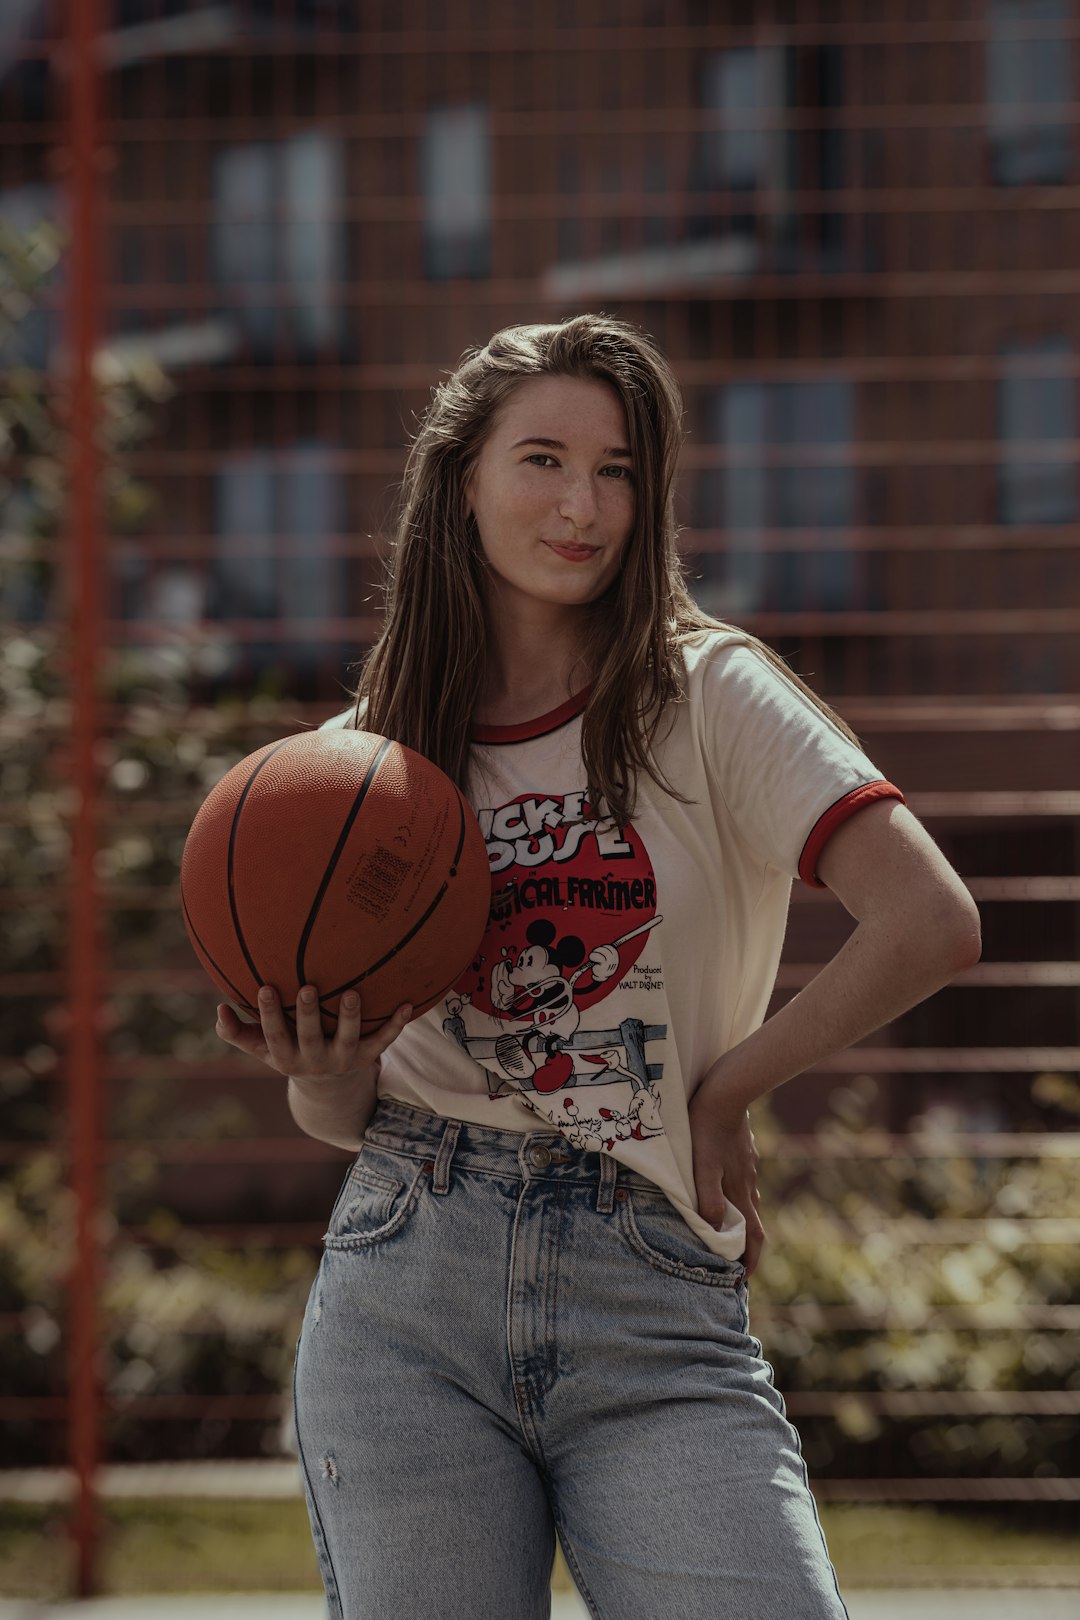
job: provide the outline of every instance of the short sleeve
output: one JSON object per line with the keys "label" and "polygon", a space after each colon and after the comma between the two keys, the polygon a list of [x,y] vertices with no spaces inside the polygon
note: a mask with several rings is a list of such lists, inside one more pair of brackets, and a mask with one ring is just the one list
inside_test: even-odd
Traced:
{"label": "short sleeve", "polygon": [[852,814],[883,797],[904,801],[904,795],[799,688],[752,646],[722,645],[705,660],[702,695],[707,745],[716,787],[742,840],[767,862],[814,887],[825,888],[816,874],[817,860],[833,832]]}

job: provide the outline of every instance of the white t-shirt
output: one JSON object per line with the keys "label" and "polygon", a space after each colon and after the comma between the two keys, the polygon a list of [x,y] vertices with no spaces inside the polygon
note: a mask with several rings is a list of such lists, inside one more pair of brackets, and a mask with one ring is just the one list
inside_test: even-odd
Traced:
{"label": "white t-shirt", "polygon": [[[903,795],[791,681],[729,631],[702,631],[685,643],[687,698],[663,717],[652,748],[662,773],[691,803],[681,804],[643,775],[633,822],[622,831],[593,819],[579,747],[586,692],[527,724],[476,728],[467,791],[488,845],[493,888],[490,922],[476,957],[445,1001],[408,1025],[383,1056],[378,1093],[447,1118],[521,1132],[554,1126],[575,1146],[609,1154],[655,1182],[710,1251],[737,1260],[745,1248],[745,1216],[728,1201],[721,1230],[697,1214],[687,1103],[710,1065],[762,1024],[774,985],[794,878],[819,888],[815,864],[831,832],[862,805]],[[351,724],[352,712],[327,724]]]}

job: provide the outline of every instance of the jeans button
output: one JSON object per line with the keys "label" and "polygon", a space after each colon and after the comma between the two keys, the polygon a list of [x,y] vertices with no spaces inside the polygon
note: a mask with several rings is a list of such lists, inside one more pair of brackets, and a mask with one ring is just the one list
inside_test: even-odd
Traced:
{"label": "jeans button", "polygon": [[546,1168],[551,1162],[552,1156],[551,1152],[546,1146],[536,1145],[530,1151],[529,1156],[532,1164],[538,1168]]}

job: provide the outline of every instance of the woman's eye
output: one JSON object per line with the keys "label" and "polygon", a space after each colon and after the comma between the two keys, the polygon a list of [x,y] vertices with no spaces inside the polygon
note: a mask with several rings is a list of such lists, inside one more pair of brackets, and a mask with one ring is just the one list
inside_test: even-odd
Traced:
{"label": "woman's eye", "polygon": [[[604,475],[618,474],[612,481],[633,481],[633,473],[628,467],[617,465],[613,465],[603,469]],[[531,455],[525,459],[528,464],[539,465],[549,463],[554,466],[560,465],[554,457],[546,453],[538,452]]]}

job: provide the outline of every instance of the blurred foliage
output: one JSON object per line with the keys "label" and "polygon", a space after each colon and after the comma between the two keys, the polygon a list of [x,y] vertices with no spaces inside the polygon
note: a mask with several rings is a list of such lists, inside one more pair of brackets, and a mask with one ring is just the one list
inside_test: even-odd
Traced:
{"label": "blurred foliage", "polygon": [[[73,794],[67,775],[72,708],[64,664],[70,608],[63,557],[68,431],[64,370],[41,375],[18,363],[5,367],[0,398],[0,890],[6,891],[0,942],[0,974],[29,975],[26,995],[5,994],[0,1065],[0,1128],[6,1142],[26,1144],[0,1185],[0,1311],[14,1315],[21,1330],[0,1345],[0,1375],[6,1395],[49,1396],[63,1391],[66,1288],[73,1249],[74,1209],[62,1152],[62,1051],[67,1026],[63,998],[34,979],[64,972],[66,947],[65,910]],[[174,1207],[156,1196],[161,1165],[151,1146],[141,1145],[110,1168],[104,1236],[108,1259],[101,1308],[106,1343],[101,1375],[116,1412],[109,1425],[109,1453],[114,1459],[282,1452],[291,1357],[316,1259],[308,1249],[233,1251],[185,1226]],[[98,749],[106,809],[98,873],[108,901],[110,959],[194,969],[176,898],[179,860],[188,824],[200,800],[224,771],[282,724],[276,705],[263,701],[191,707],[205,651],[198,638],[165,635],[156,645],[111,653],[103,673],[102,695],[117,719]],[[97,356],[105,524],[112,539],[141,533],[157,514],[154,490],[126,472],[125,456],[156,430],[155,408],[170,397],[171,385],[152,359],[103,351]],[[114,994],[107,1007],[107,1047],[111,1058],[160,1057],[188,1063],[223,1055],[207,1015],[213,1000],[204,992],[180,988],[165,995]],[[180,1080],[154,1073],[126,1089],[106,1127],[111,1138],[224,1140],[253,1133],[252,1112],[225,1087],[194,1105]],[[0,224],[0,353],[57,262],[62,240],[47,222],[22,238]],[[123,1410],[141,1395],[266,1394],[271,1417],[235,1427],[226,1420],[156,1423]],[[6,1426],[5,1466],[60,1460],[64,1437],[43,1449],[40,1422],[27,1418]],[[176,804],[175,818],[141,819],[137,807],[151,798]],[[144,904],[150,889],[160,891],[161,904]],[[126,1229],[137,1218],[142,1241]]]}
{"label": "blurred foliage", "polygon": [[[185,938],[176,897],[179,861],[189,820],[208,789],[241,756],[300,725],[276,699],[195,701],[208,650],[196,631],[165,631],[154,645],[112,654],[103,677],[114,720],[99,750],[107,808],[99,871],[108,906],[110,962],[118,972],[150,964],[177,973],[168,993],[119,989],[108,1000],[106,1038],[110,1061],[139,1077],[113,1093],[108,1135],[132,1147],[110,1166],[103,1375],[117,1410],[108,1427],[113,1459],[279,1454],[288,1444],[288,1390],[294,1342],[318,1254],[311,1248],[230,1248],[197,1231],[153,1141],[220,1141],[259,1133],[247,1089],[197,1085],[200,1064],[231,1061],[211,1030],[212,1000]],[[783,1391],[849,1391],[838,1418],[798,1418],[806,1459],[816,1476],[1047,1476],[1075,1474],[1076,1416],[885,1416],[867,1398],[876,1392],[1080,1390],[1073,1334],[1029,1321],[1029,1312],[1077,1301],[1080,1265],[1076,1244],[1042,1240],[1029,1222],[1077,1215],[1074,1159],[971,1159],[956,1137],[941,1136],[938,1156],[849,1154],[876,1141],[877,1081],[859,1076],[835,1089],[819,1137],[837,1156],[791,1160],[771,1153],[778,1125],[766,1104],[755,1109],[768,1247],[751,1287],[752,1316]],[[0,797],[0,889],[9,891],[0,938],[0,974],[46,975],[63,970],[71,792],[65,772],[71,713],[63,666],[63,572],[49,573],[63,516],[65,428],[52,380],[15,370],[0,402],[0,437],[13,470],[0,476]],[[27,1148],[0,1188],[0,1311],[16,1314],[23,1332],[0,1347],[5,1392],[46,1395],[64,1390],[65,1281],[70,1263],[73,1213],[58,1145],[63,997],[31,989],[4,1002],[5,1049],[0,1056],[0,1107],[6,1139]],[[130,535],[154,513],[154,494],[123,474],[124,453],[153,430],[153,410],[170,386],[151,364],[100,365],[110,532]],[[265,1420],[156,1421],[123,1406],[146,1395],[267,1394]],[[58,248],[45,230],[26,244],[0,238],[0,319],[16,321]],[[284,1193],[271,1172],[221,1191],[223,1218],[283,1218]],[[1031,1101],[1066,1118],[1080,1116],[1080,1088],[1070,1075],[1037,1077]],[[44,1462],[39,1424],[8,1425],[7,1464]],[[342,1168],[332,1164],[290,1218],[320,1222]],[[832,1328],[821,1314],[830,1305],[850,1308],[858,1325]],[[983,1222],[935,1234],[909,1223]],[[1004,1327],[983,1325],[986,1308],[1000,1310]]]}
{"label": "blurred foliage", "polygon": [[[874,1123],[880,1083],[873,1076],[858,1076],[834,1090],[814,1136],[837,1156],[817,1156],[798,1166],[770,1154],[776,1124],[755,1114],[763,1208],[769,1241],[751,1287],[751,1307],[767,1317],[766,1349],[782,1391],[841,1390],[851,1393],[833,1420],[802,1415],[797,1421],[811,1473],[849,1477],[919,1474],[943,1477],[1053,1477],[1074,1475],[1078,1415],[883,1416],[865,1396],[873,1392],[1080,1391],[1074,1331],[1037,1325],[1042,1308],[1075,1304],[1080,1293],[1080,1253],[1075,1242],[1040,1237],[1035,1221],[1079,1216],[1074,1158],[980,1158],[964,1151],[962,1137],[941,1132],[929,1157],[930,1131],[920,1131],[919,1154],[893,1152]],[[1080,1115],[1080,1089],[1063,1076],[1039,1076],[1032,1086],[1037,1097]],[[865,1327],[830,1328],[825,1311],[848,1306],[865,1319]],[[800,1306],[800,1321],[785,1320],[782,1307]],[[955,1230],[938,1223],[970,1223]],[[1003,1325],[986,1326],[987,1314]]]}
{"label": "blurred foliage", "polygon": [[[819,1503],[821,1523],[842,1590],[871,1588],[975,1586],[1032,1589],[1074,1586],[1080,1581],[1080,1545],[1042,1504],[1006,1510],[999,1506],[945,1511],[921,1505],[856,1505]],[[299,1496],[295,1500],[163,1499],[106,1501],[102,1575],[103,1595],[183,1593],[318,1592],[321,1588],[306,1510]],[[42,1603],[62,1600],[71,1589],[72,1548],[64,1510],[50,1504],[4,1503],[0,1505],[0,1591],[7,1597]],[[561,1546],[557,1547],[551,1582],[554,1593],[575,1590]]]}

